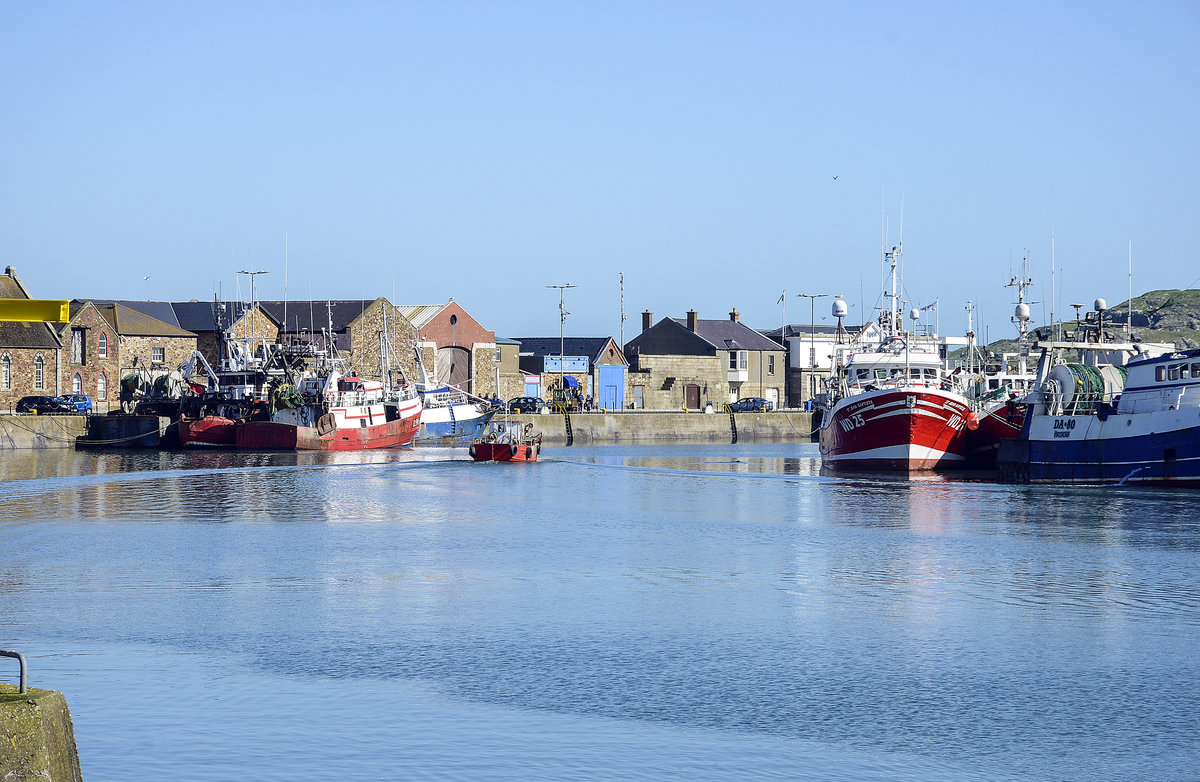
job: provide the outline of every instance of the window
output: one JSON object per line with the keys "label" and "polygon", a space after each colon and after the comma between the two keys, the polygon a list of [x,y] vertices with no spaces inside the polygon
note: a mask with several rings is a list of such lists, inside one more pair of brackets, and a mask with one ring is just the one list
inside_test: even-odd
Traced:
{"label": "window", "polygon": [[449,322],[451,326],[452,326],[456,325],[457,321],[457,317],[455,314],[451,314],[449,318]]}
{"label": "window", "polygon": [[152,363],[163,363],[165,360],[165,348],[161,347],[152,347]]}
{"label": "window", "polygon": [[12,385],[11,362],[11,357],[6,354],[0,361],[0,386],[6,390],[11,389]]}
{"label": "window", "polygon": [[816,368],[816,357],[815,346],[809,348],[809,368]]}
{"label": "window", "polygon": [[1200,378],[1200,363],[1192,363],[1191,366],[1191,377],[1196,378]]}
{"label": "window", "polygon": [[82,379],[80,373],[75,373],[72,379],[72,394],[82,394]]}
{"label": "window", "polygon": [[45,366],[44,358],[39,354],[34,361],[34,374],[35,388],[40,390],[45,388],[44,366]]}
{"label": "window", "polygon": [[497,347],[495,350],[494,358],[495,362],[499,363],[502,359],[501,348]]}
{"label": "window", "polygon": [[737,367],[741,370],[746,370],[748,367],[748,351],[738,351],[738,355],[739,367]]}
{"label": "window", "polygon": [[98,350],[97,352],[98,358],[107,358],[107,336],[105,332],[100,332],[98,339]]}
{"label": "window", "polygon": [[84,341],[85,331],[83,328],[72,328],[71,337],[71,352],[72,358],[71,360],[73,364],[81,365],[85,363]]}
{"label": "window", "polygon": [[734,371],[737,369],[737,351],[729,351],[729,370]]}
{"label": "window", "polygon": [[767,370],[768,375],[772,375],[775,374],[775,355],[768,355]]}
{"label": "window", "polygon": [[107,380],[105,374],[101,373],[97,380],[97,399],[103,401],[107,399]]}
{"label": "window", "polygon": [[1174,364],[1169,367],[1168,374],[1168,380],[1180,380],[1186,365],[1187,364]]}
{"label": "window", "polygon": [[1160,382],[1166,380],[1166,370],[1165,366],[1156,366],[1155,373],[1155,379]]}

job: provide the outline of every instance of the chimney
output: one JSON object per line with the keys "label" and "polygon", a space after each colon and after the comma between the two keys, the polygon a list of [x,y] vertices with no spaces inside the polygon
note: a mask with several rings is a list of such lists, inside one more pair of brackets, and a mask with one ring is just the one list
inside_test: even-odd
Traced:
{"label": "chimney", "polygon": [[697,331],[698,314],[694,309],[687,312],[687,326],[690,331],[695,332]]}
{"label": "chimney", "polygon": [[651,327],[652,323],[653,316],[651,311],[645,310],[642,314],[642,331],[646,331]]}
{"label": "chimney", "polygon": [[729,316],[730,320],[734,322],[739,322],[739,314],[735,307],[730,311]]}

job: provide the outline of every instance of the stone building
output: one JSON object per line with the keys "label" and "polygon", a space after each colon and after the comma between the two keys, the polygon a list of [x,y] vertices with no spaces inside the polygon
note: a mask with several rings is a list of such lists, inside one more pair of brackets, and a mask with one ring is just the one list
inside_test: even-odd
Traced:
{"label": "stone building", "polygon": [[702,320],[694,310],[689,311],[685,319],[665,318],[652,326],[652,312],[643,312],[643,332],[625,344],[625,355],[629,363],[629,406],[650,409],[703,409],[710,400],[717,407],[742,397],[760,396],[779,404],[785,383],[784,348],[741,322],[736,309],[730,312],[728,320]]}
{"label": "stone building", "polygon": [[[62,358],[62,343],[53,325],[42,322],[0,322],[0,409],[11,410],[23,395],[57,395],[64,392],[60,379],[60,366]],[[18,277],[14,267],[8,266],[0,279],[0,298],[19,299],[32,298]]]}
{"label": "stone building", "polygon": [[486,329],[460,305],[452,299],[442,305],[399,305],[400,310],[417,331],[425,369],[434,375],[437,383],[451,384],[477,396],[490,397],[498,395],[497,371],[500,358],[494,331]]}
{"label": "stone building", "polygon": [[[147,368],[152,371],[173,371],[190,358],[197,346],[196,335],[169,323],[119,303],[78,299],[71,302],[71,321],[62,328],[61,337],[64,347],[62,375],[65,387],[63,393],[85,393],[92,397],[95,413],[119,408],[119,384],[122,375],[132,370]],[[171,311],[159,310],[163,315]]]}
{"label": "stone building", "polygon": [[215,369],[221,360],[225,333],[229,333],[233,340],[246,340],[258,344],[264,341],[268,344],[275,344],[280,338],[281,324],[260,307],[242,302],[212,302],[191,301],[171,303],[179,326],[197,336],[197,348]]}
{"label": "stone building", "polygon": [[[398,369],[411,380],[419,379],[420,375],[413,347],[417,342],[417,331],[396,306],[383,297],[372,300],[267,301],[258,302],[265,316],[279,325],[279,341],[288,344],[313,344],[319,351],[331,346],[362,378],[383,380],[385,365],[394,372]],[[264,329],[268,326],[255,318],[250,323],[259,323]]]}

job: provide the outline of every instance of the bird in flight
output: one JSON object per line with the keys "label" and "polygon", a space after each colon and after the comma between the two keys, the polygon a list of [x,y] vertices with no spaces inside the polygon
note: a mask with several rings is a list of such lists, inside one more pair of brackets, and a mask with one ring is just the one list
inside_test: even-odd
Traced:
{"label": "bird in flight", "polygon": [[838,176],[837,175],[833,176],[833,178],[835,181],[838,179]]}
{"label": "bird in flight", "polygon": [[147,280],[151,279],[150,278],[150,276],[146,276],[142,279]]}

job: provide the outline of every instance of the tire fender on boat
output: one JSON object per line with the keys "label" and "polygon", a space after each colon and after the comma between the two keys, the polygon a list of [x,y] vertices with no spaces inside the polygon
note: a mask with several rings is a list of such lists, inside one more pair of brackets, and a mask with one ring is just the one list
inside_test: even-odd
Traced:
{"label": "tire fender on boat", "polygon": [[476,444],[471,444],[469,447],[469,454],[472,459],[475,459],[477,454]]}
{"label": "tire fender on boat", "polygon": [[518,452],[518,444],[514,443],[510,445],[510,453],[512,457],[516,457]]}

